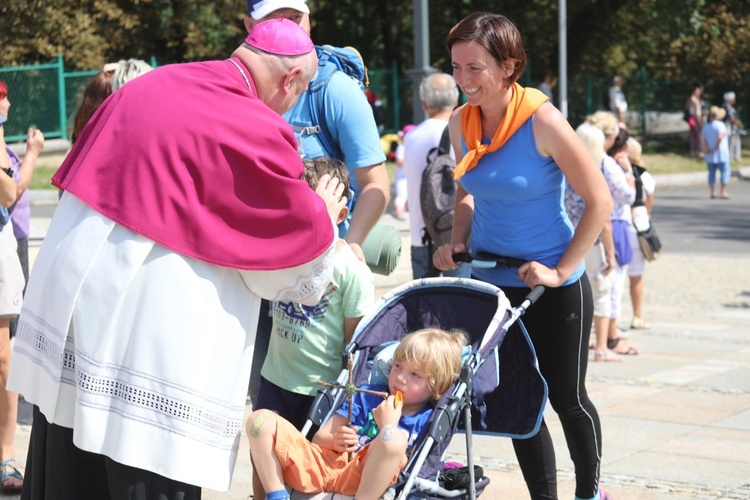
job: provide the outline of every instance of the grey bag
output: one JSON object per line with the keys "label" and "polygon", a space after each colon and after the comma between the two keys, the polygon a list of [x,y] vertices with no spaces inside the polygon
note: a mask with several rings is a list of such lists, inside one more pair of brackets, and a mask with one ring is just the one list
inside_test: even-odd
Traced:
{"label": "grey bag", "polygon": [[423,235],[423,245],[436,248],[444,244],[450,243],[457,188],[457,182],[453,177],[456,165],[455,160],[450,157],[450,142],[448,125],[446,126],[443,133],[438,147],[430,149],[426,158],[427,166],[423,172],[420,193],[421,208],[427,234]]}

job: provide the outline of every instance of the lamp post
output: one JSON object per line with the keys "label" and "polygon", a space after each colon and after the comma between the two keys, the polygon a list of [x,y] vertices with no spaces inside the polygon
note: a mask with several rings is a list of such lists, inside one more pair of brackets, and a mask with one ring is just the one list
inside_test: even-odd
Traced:
{"label": "lamp post", "polygon": [[559,5],[558,14],[559,42],[559,96],[560,110],[565,117],[568,118],[568,95],[567,62],[567,40],[566,9],[566,0],[558,0]]}
{"label": "lamp post", "polygon": [[419,85],[424,77],[437,71],[430,64],[429,27],[429,7],[428,0],[413,0],[414,24],[414,67],[406,71],[408,75],[412,80],[412,119],[412,123],[417,124],[428,118],[421,105],[421,101],[419,95]]}

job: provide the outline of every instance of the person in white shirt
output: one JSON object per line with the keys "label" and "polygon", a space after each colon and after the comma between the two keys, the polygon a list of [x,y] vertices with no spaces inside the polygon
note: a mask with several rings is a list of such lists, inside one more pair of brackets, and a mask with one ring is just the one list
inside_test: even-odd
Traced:
{"label": "person in white shirt", "polygon": [[622,90],[623,79],[620,75],[613,77],[613,85],[609,90],[609,104],[610,110],[617,118],[622,127],[626,128],[626,114],[628,107],[627,101]]}
{"label": "person in white shirt", "polygon": [[723,120],[726,114],[725,110],[717,106],[711,106],[709,113],[709,121],[701,128],[701,146],[708,169],[708,181],[711,199],[717,199],[715,187],[716,183],[717,171],[720,176],[720,192],[718,198],[723,199],[730,199],[727,189],[730,177],[730,156],[727,130]]}
{"label": "person in white shirt", "polygon": [[[407,180],[407,196],[409,208],[412,271],[414,279],[435,276],[439,276],[440,272],[434,267],[429,248],[423,241],[423,233],[425,225],[421,210],[420,195],[423,172],[427,166],[427,157],[430,150],[438,146],[451,114],[458,102],[458,88],[452,76],[442,73],[436,73],[423,78],[419,91],[423,108],[429,117],[403,137],[404,151],[403,166]],[[470,267],[464,264],[457,269],[443,272],[444,276],[461,277],[469,277]]]}
{"label": "person in white shirt", "polygon": [[643,300],[644,290],[643,275],[646,260],[642,252],[638,238],[638,231],[646,231],[650,226],[650,216],[653,204],[656,181],[645,169],[642,160],[642,148],[640,144],[635,138],[631,137],[626,144],[626,149],[634,171],[637,171],[640,182],[636,182],[636,190],[640,189],[632,206],[633,223],[630,228],[629,233],[630,242],[633,253],[633,259],[628,268],[628,272],[630,284],[630,294],[633,312],[633,319],[631,323],[631,329],[647,329],[651,327],[643,318]]}

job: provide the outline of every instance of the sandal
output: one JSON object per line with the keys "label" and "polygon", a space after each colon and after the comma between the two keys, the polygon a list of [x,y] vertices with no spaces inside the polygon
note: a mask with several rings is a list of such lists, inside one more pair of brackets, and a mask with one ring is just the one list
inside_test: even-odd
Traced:
{"label": "sandal", "polygon": [[594,362],[621,362],[623,361],[621,356],[612,350],[609,349],[604,352],[600,352],[598,351],[594,353]]}
{"label": "sandal", "polygon": [[620,355],[638,355],[639,351],[632,346],[628,346],[625,350],[617,350],[616,348],[622,338],[616,337],[617,338],[608,339],[607,344],[608,348]]}
{"label": "sandal", "polygon": [[636,317],[634,317],[631,324],[631,329],[650,329],[651,327],[649,323],[645,322],[642,318]]}
{"label": "sandal", "polygon": [[[23,477],[21,473],[15,465],[15,458],[10,458],[0,462],[0,470],[2,470],[2,474],[0,474],[0,491],[5,492],[17,492],[22,489],[23,481]],[[13,486],[6,484],[13,478],[20,480],[21,484],[17,486]]]}

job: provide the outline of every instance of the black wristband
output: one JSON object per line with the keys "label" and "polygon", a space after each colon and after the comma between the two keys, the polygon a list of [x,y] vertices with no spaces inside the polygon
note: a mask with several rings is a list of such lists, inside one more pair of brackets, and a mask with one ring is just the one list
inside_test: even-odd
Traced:
{"label": "black wristband", "polygon": [[0,170],[1,170],[6,173],[9,177],[13,178],[13,170],[10,168],[0,168]]}

